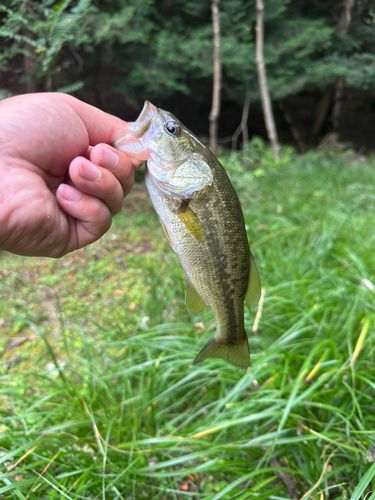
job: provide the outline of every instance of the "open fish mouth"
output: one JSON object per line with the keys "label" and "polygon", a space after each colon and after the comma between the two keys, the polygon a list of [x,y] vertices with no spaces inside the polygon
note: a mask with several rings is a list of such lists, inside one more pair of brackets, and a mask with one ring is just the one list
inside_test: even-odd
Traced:
{"label": "open fish mouth", "polygon": [[132,155],[140,160],[147,160],[149,157],[149,152],[142,139],[144,139],[146,134],[151,126],[153,118],[157,112],[157,107],[148,101],[145,101],[144,105],[136,121],[129,124],[129,127],[125,134],[114,142],[113,146],[117,149]]}
{"label": "open fish mouth", "polygon": [[142,109],[137,119],[134,123],[143,123],[151,119],[153,115],[157,112],[157,107],[152,104],[151,102],[146,100]]}

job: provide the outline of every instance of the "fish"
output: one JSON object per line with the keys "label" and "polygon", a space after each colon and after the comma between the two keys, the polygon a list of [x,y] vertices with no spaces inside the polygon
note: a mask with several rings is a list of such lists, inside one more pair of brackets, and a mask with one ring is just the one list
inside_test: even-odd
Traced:
{"label": "fish", "polygon": [[146,101],[137,121],[129,123],[125,134],[114,142],[114,147],[137,159],[146,161],[145,183],[152,202],[171,247],[177,255],[185,275],[187,307],[192,314],[201,314],[208,306],[212,310],[216,324],[216,332],[213,337],[197,354],[193,363],[199,363],[208,358],[221,358],[233,365],[244,369],[250,366],[250,356],[248,339],[244,324],[244,304],[251,308],[257,304],[260,296],[260,282],[258,270],[249,246],[242,209],[236,192],[223,166],[209,149],[171,113],[161,109]]}

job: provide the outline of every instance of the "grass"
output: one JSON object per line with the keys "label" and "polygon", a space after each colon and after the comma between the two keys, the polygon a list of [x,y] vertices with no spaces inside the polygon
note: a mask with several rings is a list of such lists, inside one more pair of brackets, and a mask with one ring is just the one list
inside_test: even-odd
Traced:
{"label": "grass", "polygon": [[[136,186],[107,236],[90,247],[59,260],[22,258],[4,254],[0,256],[0,498],[35,499],[219,498],[305,498],[374,498],[375,482],[375,261],[374,257],[375,161],[339,151],[312,152],[300,157],[285,149],[279,162],[272,161],[269,151],[256,142],[248,154],[223,158],[240,195],[253,248],[265,291],[263,313],[257,334],[250,334],[251,368],[245,373],[216,359],[193,367],[192,358],[215,331],[211,313],[192,319],[185,310],[183,280],[175,257],[168,247],[142,185]],[[251,332],[254,315],[246,313],[247,330]]]}

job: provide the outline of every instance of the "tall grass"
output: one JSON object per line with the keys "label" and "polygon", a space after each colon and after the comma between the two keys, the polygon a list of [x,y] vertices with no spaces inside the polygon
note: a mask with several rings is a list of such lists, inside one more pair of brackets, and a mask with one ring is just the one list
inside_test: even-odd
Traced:
{"label": "tall grass", "polygon": [[183,282],[175,256],[167,247],[155,216],[140,187],[136,188],[108,236],[89,249],[56,261],[1,256],[2,355],[0,359],[0,498],[98,498],[117,499],[140,498],[306,498],[373,498],[375,486],[375,289],[375,214],[375,163],[343,152],[312,152],[301,157],[286,149],[277,164],[260,144],[255,144],[247,157],[227,156],[223,160],[237,188],[244,208],[249,235],[266,294],[258,332],[251,334],[254,314],[245,314],[251,349],[251,368],[244,373],[216,359],[194,367],[191,360],[215,330],[211,313],[191,319],[184,308]]}

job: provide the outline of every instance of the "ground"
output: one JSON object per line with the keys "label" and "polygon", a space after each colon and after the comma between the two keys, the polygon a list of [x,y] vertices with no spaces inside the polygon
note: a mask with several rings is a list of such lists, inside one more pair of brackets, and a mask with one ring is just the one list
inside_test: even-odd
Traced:
{"label": "ground", "polygon": [[272,160],[269,150],[256,142],[246,154],[224,155],[223,161],[239,193],[244,210],[249,237],[260,272],[265,296],[259,327],[252,333],[255,311],[246,314],[246,326],[250,338],[251,368],[244,372],[215,359],[193,367],[194,356],[213,334],[214,324],[211,313],[192,318],[185,309],[183,280],[176,257],[168,246],[141,181],[137,184],[106,237],[89,247],[58,260],[0,255],[0,496],[7,498],[242,498],[372,498],[375,473],[375,290],[374,257],[375,161],[350,152],[318,150],[299,157],[286,148],[279,163]]}

